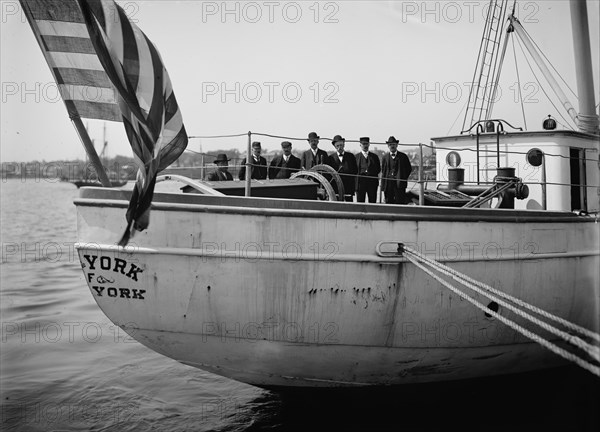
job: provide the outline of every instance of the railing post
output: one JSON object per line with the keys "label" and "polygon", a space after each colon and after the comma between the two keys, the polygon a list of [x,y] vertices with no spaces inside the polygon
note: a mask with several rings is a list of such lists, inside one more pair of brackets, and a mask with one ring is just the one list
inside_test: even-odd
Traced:
{"label": "railing post", "polygon": [[248,132],[247,155],[246,159],[245,186],[245,196],[250,198],[251,194],[251,177],[252,173],[251,166],[252,157],[251,148],[251,131]]}
{"label": "railing post", "polygon": [[200,175],[200,179],[204,180],[205,178],[205,156],[203,152],[201,147],[201,162]]}
{"label": "railing post", "polygon": [[480,182],[480,141],[479,143],[480,135],[480,127],[482,132],[483,132],[483,128],[481,124],[478,124],[476,130],[476,157],[477,161],[476,165],[477,169],[477,183],[479,186]]}
{"label": "railing post", "polygon": [[419,170],[418,174],[419,188],[419,205],[423,206],[424,204],[424,192],[423,171],[423,144],[419,143],[420,158],[419,159]]}
{"label": "railing post", "polygon": [[496,145],[497,155],[497,168],[501,168],[500,161],[500,134],[504,132],[503,126],[501,121],[498,121],[498,124],[496,129],[497,133],[497,141]]}
{"label": "railing post", "polygon": [[543,210],[547,210],[547,191],[546,176],[545,155],[546,154],[542,153],[542,161],[541,165],[542,171],[541,175],[542,179],[541,178],[542,188],[542,206]]}

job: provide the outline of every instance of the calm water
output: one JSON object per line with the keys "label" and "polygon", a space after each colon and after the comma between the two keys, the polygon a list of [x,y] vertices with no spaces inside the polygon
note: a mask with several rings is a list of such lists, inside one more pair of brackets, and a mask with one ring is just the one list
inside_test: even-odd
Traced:
{"label": "calm water", "polygon": [[72,247],[76,239],[76,215],[72,202],[78,192],[72,184],[10,180],[1,184],[1,232],[2,236],[1,301],[2,340],[0,344],[1,376],[1,429],[25,431],[76,430],[124,431],[131,430],[181,431],[312,430],[416,431],[453,429],[590,431],[599,429],[600,381],[579,368],[569,367],[540,373],[455,383],[413,386],[390,390],[366,391],[332,391],[277,393],[253,387],[182,365],[158,354],[131,340],[109,322],[96,305],[86,285]]}

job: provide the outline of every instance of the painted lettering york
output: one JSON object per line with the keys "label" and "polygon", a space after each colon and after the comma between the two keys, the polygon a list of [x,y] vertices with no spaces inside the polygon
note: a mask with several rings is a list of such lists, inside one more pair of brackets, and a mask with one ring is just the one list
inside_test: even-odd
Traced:
{"label": "painted lettering york", "polygon": [[90,270],[95,270],[97,265],[101,270],[111,270],[114,272],[122,274],[135,281],[138,281],[137,274],[145,271],[134,263],[129,263],[129,268],[127,268],[128,264],[127,261],[119,258],[113,258],[109,256],[84,255],[85,260],[86,260]]}
{"label": "painted lettering york", "polygon": [[125,288],[121,288],[97,286],[92,286],[92,288],[96,293],[99,297],[126,298],[137,299],[141,299],[145,300],[144,294],[147,290],[142,290]]}

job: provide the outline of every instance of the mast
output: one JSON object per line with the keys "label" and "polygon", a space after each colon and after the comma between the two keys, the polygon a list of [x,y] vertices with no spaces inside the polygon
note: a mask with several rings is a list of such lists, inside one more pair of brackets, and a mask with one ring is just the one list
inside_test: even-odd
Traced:
{"label": "mast", "polygon": [[595,108],[593,73],[590,44],[588,17],[587,16],[587,5],[585,0],[570,0],[570,7],[576,70],[579,105],[578,126],[581,131],[594,134],[598,134],[599,130],[599,120]]}

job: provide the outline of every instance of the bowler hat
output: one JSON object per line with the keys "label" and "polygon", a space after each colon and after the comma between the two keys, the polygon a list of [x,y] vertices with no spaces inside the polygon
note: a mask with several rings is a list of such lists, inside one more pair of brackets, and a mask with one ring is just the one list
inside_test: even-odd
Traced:
{"label": "bowler hat", "polygon": [[345,138],[344,138],[340,135],[336,135],[332,140],[332,144],[335,145],[335,143],[339,141],[344,141],[345,143]]}
{"label": "bowler hat", "polygon": [[252,142],[252,148],[259,147],[261,147],[261,143],[257,141],[253,141],[255,142]]}
{"label": "bowler hat", "polygon": [[320,138],[317,134],[316,132],[310,132],[308,136],[308,140],[315,139],[320,139]]}
{"label": "bowler hat", "polygon": [[231,160],[229,159],[228,159],[226,154],[222,153],[220,154],[218,154],[216,159],[215,159],[214,163],[223,162],[227,162]]}
{"label": "bowler hat", "polygon": [[394,136],[390,136],[386,142],[386,144],[394,143],[398,144],[399,142],[399,140],[395,139],[395,137]]}
{"label": "bowler hat", "polygon": [[281,146],[282,148],[287,147],[291,147],[292,145],[292,143],[288,141],[283,141],[281,144]]}
{"label": "bowler hat", "polygon": [[361,137],[359,140],[361,143],[364,142],[368,143],[370,142],[370,138],[368,137]]}

